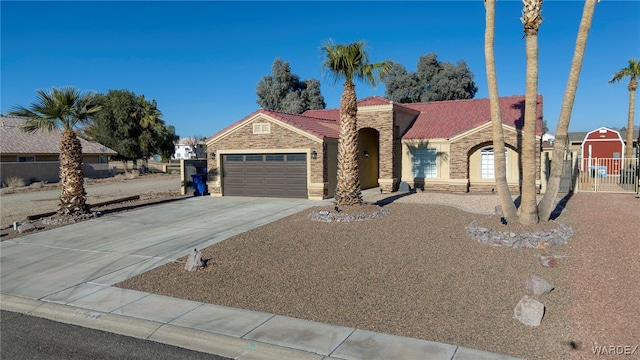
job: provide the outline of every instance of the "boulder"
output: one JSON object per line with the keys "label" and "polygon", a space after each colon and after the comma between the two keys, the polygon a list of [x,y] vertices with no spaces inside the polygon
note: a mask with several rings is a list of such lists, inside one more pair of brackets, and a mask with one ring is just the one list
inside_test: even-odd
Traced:
{"label": "boulder", "polygon": [[20,224],[17,228],[17,231],[20,233],[26,233],[37,230],[36,226],[34,224],[30,223],[26,222],[28,223],[24,223]]}
{"label": "boulder", "polygon": [[193,271],[196,270],[201,267],[204,267],[204,263],[202,259],[202,251],[197,251],[197,249],[194,249],[194,252],[189,255],[187,259],[187,262],[185,266],[185,270],[189,271]]}
{"label": "boulder", "polygon": [[528,292],[537,295],[541,295],[550,292],[554,287],[542,277],[538,275],[531,275],[525,282],[525,288]]}
{"label": "boulder", "polygon": [[514,318],[515,318],[524,324],[530,326],[539,326],[544,315],[545,308],[542,303],[532,298],[527,295],[525,295],[517,304],[514,309]]}

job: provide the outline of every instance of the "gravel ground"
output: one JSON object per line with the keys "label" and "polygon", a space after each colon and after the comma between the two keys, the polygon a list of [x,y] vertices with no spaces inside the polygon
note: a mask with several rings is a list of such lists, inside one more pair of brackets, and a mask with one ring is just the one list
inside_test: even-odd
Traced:
{"label": "gravel ground", "polygon": [[[637,239],[640,201],[631,195],[599,194],[576,194],[556,221],[578,229],[569,245],[545,250],[500,248],[481,245],[466,236],[464,229],[473,220],[502,229],[496,215],[482,215],[477,212],[493,212],[496,198],[489,195],[422,194],[398,198],[387,206],[391,215],[378,219],[348,223],[327,223],[310,221],[308,214],[321,208],[310,209],[257,229],[239,235],[203,250],[203,258],[209,259],[209,266],[196,272],[185,272],[182,262],[166,265],[117,285],[121,287],[192,300],[277,314],[338,325],[459,345],[529,359],[593,358],[592,344],[640,346],[638,294],[639,256]],[[551,293],[535,297],[547,307],[540,327],[528,327],[513,318],[513,308],[525,294],[524,281],[532,274],[541,275],[556,287]],[[560,256],[555,268],[542,267],[537,261],[537,255],[545,252]],[[474,213],[450,206],[419,203],[447,199],[458,199],[458,207],[474,207]],[[545,223],[533,228],[510,223],[510,231],[522,232],[557,226]],[[615,239],[615,247],[610,246],[605,240]],[[618,209],[628,209],[623,217]],[[612,211],[593,212],[594,208]]]}

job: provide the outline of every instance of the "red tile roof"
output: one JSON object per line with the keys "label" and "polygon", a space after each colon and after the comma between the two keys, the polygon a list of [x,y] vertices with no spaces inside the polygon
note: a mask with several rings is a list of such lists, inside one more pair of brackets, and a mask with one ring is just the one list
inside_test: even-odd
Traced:
{"label": "red tile roof", "polygon": [[[291,114],[270,110],[260,109],[255,111],[239,121],[225,128],[208,138],[206,143],[258,114],[263,114],[304,131],[320,139],[329,138],[339,138],[339,124],[337,120],[331,120],[334,115],[330,113],[334,111],[339,115],[338,110],[313,110],[319,112],[327,112],[316,116],[309,116],[306,112],[302,114]],[[325,114],[328,118],[323,118]]]}
{"label": "red tile roof", "polygon": [[[490,108],[489,99],[472,99],[468,100],[457,100],[407,104],[402,105],[420,111],[420,114],[412,126],[404,135],[402,139],[418,139],[451,138],[484,124],[490,122]],[[500,97],[500,106],[503,123],[521,129],[524,123],[524,96]],[[538,95],[537,110],[537,134],[542,136],[542,95]]]}
{"label": "red tile roof", "polygon": [[[449,138],[473,129],[490,121],[490,114],[489,99],[457,100],[408,104],[394,103],[380,96],[371,96],[357,101],[360,107],[392,104],[421,112],[412,126],[405,134],[402,139],[420,139]],[[308,110],[299,115],[269,110],[260,109],[215,134],[206,141],[208,141],[222,134],[257,114],[263,114],[295,127],[321,139],[339,137],[339,109]],[[519,129],[523,126],[524,95],[499,98],[504,123]],[[537,108],[538,119],[537,130],[538,135],[542,135],[542,96],[539,94]]]}

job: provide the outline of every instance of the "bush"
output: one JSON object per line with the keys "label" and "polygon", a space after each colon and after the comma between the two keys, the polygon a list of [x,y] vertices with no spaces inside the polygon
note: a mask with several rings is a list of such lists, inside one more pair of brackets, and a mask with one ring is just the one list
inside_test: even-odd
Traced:
{"label": "bush", "polygon": [[6,179],[4,185],[7,187],[23,187],[26,185],[24,179],[20,177],[13,176]]}

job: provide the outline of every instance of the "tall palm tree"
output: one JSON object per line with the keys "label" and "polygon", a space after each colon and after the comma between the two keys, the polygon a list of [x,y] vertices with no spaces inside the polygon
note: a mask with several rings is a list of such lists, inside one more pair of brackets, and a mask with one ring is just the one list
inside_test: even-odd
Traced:
{"label": "tall palm tree", "polygon": [[496,0],[485,0],[486,17],[485,40],[485,54],[487,78],[491,113],[494,155],[494,170],[496,185],[504,216],[509,219],[513,219],[517,218],[517,210],[513,201],[507,181],[506,174],[506,168],[505,145],[502,124],[502,118],[499,103],[499,99],[495,61],[494,41],[495,29],[495,4]]}
{"label": "tall palm tree", "polygon": [[129,115],[139,122],[142,132],[139,138],[140,146],[142,151],[144,164],[148,164],[148,159],[151,155],[154,146],[157,141],[157,129],[165,126],[161,111],[157,109],[157,104],[155,100],[147,101],[143,94],[135,99],[135,106],[133,112]]}
{"label": "tall palm tree", "polygon": [[37,100],[28,107],[16,106],[9,112],[10,115],[28,118],[22,128],[26,131],[34,132],[39,130],[44,131],[50,131],[56,128],[63,130],[60,142],[60,170],[61,192],[58,213],[62,215],[79,215],[87,213],[89,209],[86,203],[86,193],[84,187],[84,182],[82,156],[82,146],[76,132],[77,128],[88,123],[92,115],[99,111],[100,107],[95,104],[95,96],[90,93],[83,93],[73,87],[62,87],[49,90],[37,90]]}
{"label": "tall palm tree", "polygon": [[630,79],[628,86],[629,94],[628,120],[627,127],[627,131],[625,153],[624,158],[634,158],[632,143],[633,144],[634,115],[635,105],[635,91],[637,90],[638,84],[637,77],[640,77],[640,61],[630,58],[628,67],[622,69],[615,73],[609,82],[610,84],[622,81],[623,78],[629,77]]}
{"label": "tall palm tree", "polygon": [[526,45],[526,80],[523,137],[521,151],[522,165],[521,205],[519,209],[519,222],[524,225],[530,225],[538,223],[538,216],[535,179],[536,171],[536,143],[535,139],[536,131],[536,119],[538,80],[538,31],[542,21],[541,11],[543,0],[523,0],[522,22],[524,26]]}
{"label": "tall palm tree", "polygon": [[336,83],[340,80],[344,80],[344,88],[340,102],[340,132],[338,144],[338,158],[337,185],[334,200],[337,206],[358,205],[363,204],[361,189],[358,173],[358,156],[357,101],[354,80],[359,80],[374,86],[387,75],[391,67],[391,61],[386,61],[370,64],[364,41],[357,41],[350,44],[336,44],[329,40],[321,45],[321,49],[324,53],[325,59],[322,65],[323,70],[328,70],[334,78]]}
{"label": "tall palm tree", "polygon": [[543,197],[538,206],[539,218],[544,221],[550,220],[551,215],[556,205],[556,200],[559,190],[565,154],[567,150],[568,138],[568,130],[580,74],[588,36],[596,4],[600,0],[586,0],[584,6],[581,20],[578,31],[576,43],[568,80],[558,121],[551,162],[550,176],[547,184],[547,188]]}

